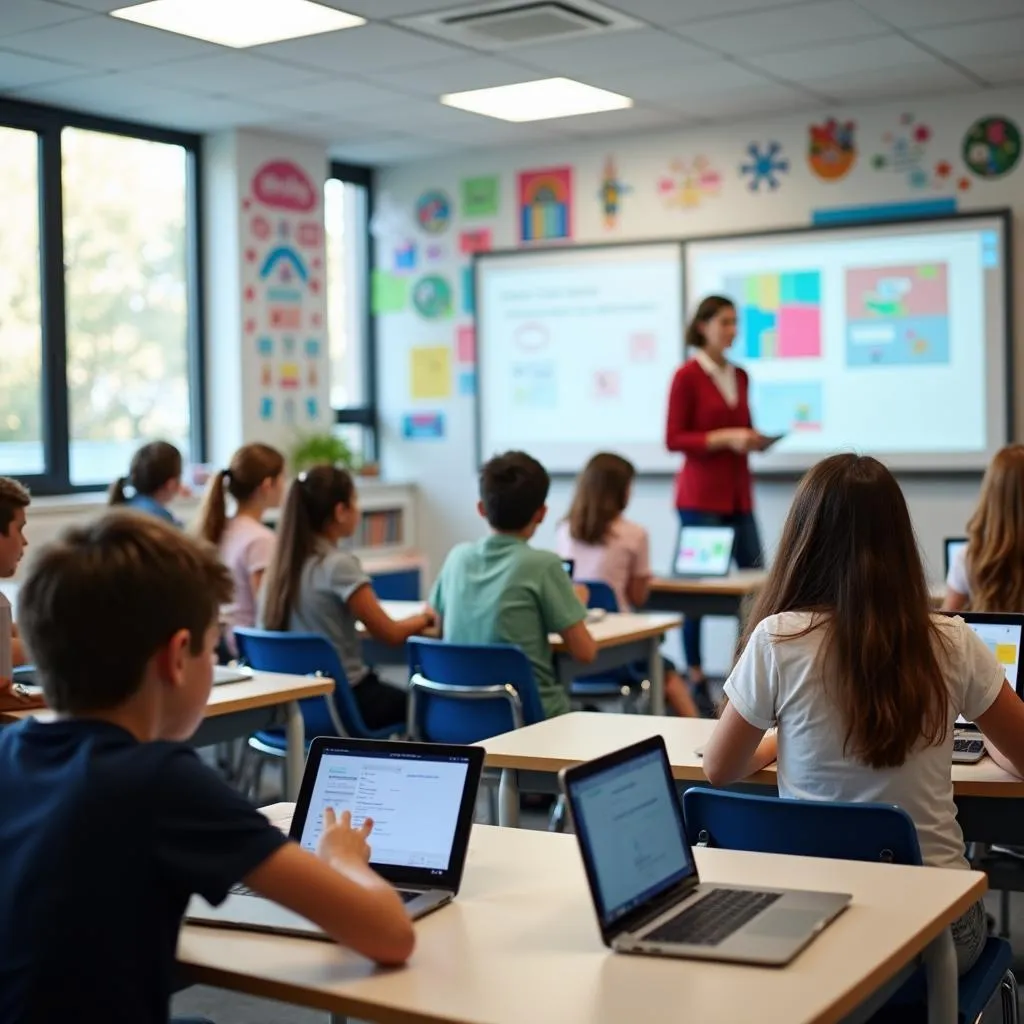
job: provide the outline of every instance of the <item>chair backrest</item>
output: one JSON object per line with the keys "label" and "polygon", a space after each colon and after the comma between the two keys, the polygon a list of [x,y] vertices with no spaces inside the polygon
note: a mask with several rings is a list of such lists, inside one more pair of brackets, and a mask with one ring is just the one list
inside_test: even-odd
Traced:
{"label": "chair backrest", "polygon": [[353,697],[346,677],[335,650],[325,638],[317,634],[286,632],[237,627],[234,632],[240,655],[253,670],[299,675],[323,675],[336,681],[332,702],[330,696],[309,698],[300,701],[307,741],[317,736],[347,735],[364,739],[370,735]]}
{"label": "chair backrest", "polygon": [[[505,688],[511,685],[517,695],[522,711],[523,724],[531,724],[543,720],[544,716],[530,662],[520,648],[506,644],[481,645],[452,643],[428,638],[414,637],[408,641],[411,692],[410,729],[414,736],[429,742],[474,743],[511,730],[517,726]],[[457,693],[444,693],[417,686],[417,674],[429,682],[467,688],[497,688],[490,699],[470,699]]]}
{"label": "chair backrest", "polygon": [[682,801],[687,834],[690,844],[745,851],[914,865],[923,863],[914,822],[905,811],[894,805],[871,803],[821,802],[748,795],[696,787],[684,792]]}
{"label": "chair backrest", "polygon": [[589,592],[588,601],[588,608],[601,609],[607,612],[614,613],[619,611],[619,605],[614,591],[607,582],[599,580],[578,580],[577,582],[587,587]]}
{"label": "chair backrest", "polygon": [[421,599],[421,575],[419,569],[403,569],[399,570],[371,574],[371,584],[379,600],[384,601],[417,601]]}

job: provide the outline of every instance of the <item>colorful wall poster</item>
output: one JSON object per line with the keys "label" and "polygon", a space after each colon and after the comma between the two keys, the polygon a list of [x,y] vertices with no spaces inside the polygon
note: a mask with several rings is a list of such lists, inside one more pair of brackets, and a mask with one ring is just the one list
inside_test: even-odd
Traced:
{"label": "colorful wall poster", "polygon": [[499,211],[500,183],[497,175],[486,175],[463,179],[460,184],[461,212],[464,218],[477,218],[495,216]]}
{"label": "colorful wall poster", "polygon": [[415,206],[415,214],[417,223],[422,230],[429,234],[441,234],[449,227],[452,212],[450,199],[446,193],[437,189],[431,189],[422,193],[417,200]]}
{"label": "colorful wall poster", "polygon": [[724,294],[735,296],[740,306],[740,322],[739,349],[746,360],[775,360],[816,358],[822,356],[821,274],[817,271],[798,271],[726,277],[724,283]]}
{"label": "colorful wall poster", "polygon": [[808,129],[808,150],[807,159],[811,170],[819,178],[825,181],[837,181],[846,176],[854,166],[857,156],[855,136],[856,126],[854,121],[841,122],[833,117],[820,124],[811,124]]}
{"label": "colorful wall poster", "polygon": [[376,270],[372,272],[371,287],[371,310],[374,315],[381,315],[390,313],[401,312],[407,308],[409,295],[409,282],[407,278],[382,270]]}
{"label": "colorful wall poster", "polygon": [[442,439],[445,434],[445,418],[443,412],[417,412],[407,414],[402,417],[402,437],[407,440],[433,440]]}
{"label": "colorful wall poster", "polygon": [[493,236],[490,228],[469,229],[459,234],[459,250],[464,255],[471,255],[475,253],[487,252],[492,249]]}
{"label": "colorful wall poster", "polygon": [[456,360],[461,363],[467,363],[471,364],[476,362],[476,333],[473,325],[460,325],[456,331]]}
{"label": "colorful wall poster", "polygon": [[519,237],[521,242],[528,243],[571,239],[573,232],[573,170],[568,166],[521,172],[517,179],[517,204],[519,216]]}
{"label": "colorful wall poster", "polygon": [[451,349],[446,345],[417,346],[410,349],[410,396],[413,400],[444,399],[451,397],[452,380]]}
{"label": "colorful wall poster", "polygon": [[690,209],[699,206],[704,200],[718,196],[722,186],[722,176],[706,156],[700,154],[691,159],[675,159],[670,162],[668,172],[658,179],[657,191],[665,206],[684,209]]}
{"label": "colorful wall poster", "polygon": [[788,158],[784,157],[782,146],[778,141],[771,141],[766,144],[751,142],[746,148],[747,160],[739,166],[740,175],[748,179],[748,187],[750,191],[759,191],[762,183],[766,184],[769,190],[777,190],[781,184],[781,176],[789,172],[790,166]]}
{"label": "colorful wall poster", "polygon": [[604,226],[608,231],[618,226],[618,221],[621,210],[622,198],[633,189],[620,178],[614,157],[608,156],[604,164],[598,196],[601,204]]}
{"label": "colorful wall poster", "polygon": [[470,397],[475,396],[477,387],[477,377],[475,369],[464,369],[459,372],[458,379],[458,393],[463,396]]}
{"label": "colorful wall poster", "polygon": [[982,178],[998,178],[1012,171],[1019,161],[1021,154],[1021,134],[1016,124],[1010,119],[1000,116],[990,116],[977,119],[966,132],[962,144],[963,160],[973,173]]}
{"label": "colorful wall poster", "polygon": [[395,246],[393,256],[393,269],[397,272],[410,272],[416,269],[418,251],[415,240],[408,239]]}
{"label": "colorful wall poster", "polygon": [[439,275],[431,274],[421,278],[416,282],[412,294],[413,306],[423,318],[431,320],[443,319],[451,316],[453,311],[453,299],[451,286],[445,278]]}
{"label": "colorful wall poster", "polygon": [[930,184],[930,174],[925,164],[932,133],[930,126],[919,120],[911,113],[904,113],[899,118],[896,127],[882,134],[882,151],[872,156],[871,165],[875,170],[892,172],[904,176],[908,185],[913,188],[924,188]]}

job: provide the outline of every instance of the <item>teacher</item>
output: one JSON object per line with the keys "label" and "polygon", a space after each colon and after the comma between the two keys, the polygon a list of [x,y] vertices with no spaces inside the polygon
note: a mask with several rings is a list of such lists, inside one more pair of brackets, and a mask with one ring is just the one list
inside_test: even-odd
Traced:
{"label": "teacher", "polygon": [[[732,526],[735,530],[734,558],[739,568],[757,568],[764,564],[754,510],[748,452],[765,449],[772,441],[753,429],[748,399],[750,381],[746,372],[730,363],[726,355],[737,334],[737,314],[732,300],[715,294],[702,300],[686,330],[685,343],[694,356],[678,369],[671,384],[666,425],[666,445],[669,451],[682,453],[686,458],[675,480],[675,504],[682,526]],[[702,712],[713,706],[702,667],[700,618],[687,617],[682,631],[689,681],[695,700]]]}

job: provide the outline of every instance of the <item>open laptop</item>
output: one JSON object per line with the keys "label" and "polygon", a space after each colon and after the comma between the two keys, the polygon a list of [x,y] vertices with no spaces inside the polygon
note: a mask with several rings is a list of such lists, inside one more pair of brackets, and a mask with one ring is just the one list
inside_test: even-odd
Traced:
{"label": "open laptop", "polygon": [[[370,838],[371,866],[400,891],[410,917],[417,919],[451,901],[460,887],[484,756],[483,747],[319,737],[312,741],[289,835],[306,849],[315,852],[320,837],[324,810],[330,805],[339,817],[348,809],[357,828],[368,815],[375,823]],[[193,923],[329,938],[315,924],[240,885],[216,908],[196,895],[190,902],[186,916]]]}
{"label": "open laptop", "polygon": [[677,798],[663,738],[655,735],[629,747],[559,773],[574,825],[604,944],[619,952],[773,965],[785,965],[850,903],[848,894],[701,884],[686,835],[680,802]]}
{"label": "open laptop", "polygon": [[948,537],[944,539],[944,579],[948,578],[949,572],[954,560],[960,551],[966,548],[968,543],[968,539],[964,537]]}
{"label": "open laptop", "polygon": [[728,526],[682,526],[679,531],[672,564],[672,575],[679,577],[720,577],[728,575],[731,569],[735,535],[735,528]]}
{"label": "open laptop", "polygon": [[[1004,668],[1008,682],[1020,696],[1022,692],[1022,682],[1019,673],[1021,646],[1024,639],[1024,614],[1012,613],[1000,613],[952,612],[947,614],[960,616],[990,649]],[[963,764],[976,763],[984,757],[986,752],[982,735],[977,726],[958,716],[954,731],[953,762]]]}
{"label": "open laptop", "polygon": [[561,560],[562,567],[571,579],[573,578],[575,569],[575,560],[567,558]]}

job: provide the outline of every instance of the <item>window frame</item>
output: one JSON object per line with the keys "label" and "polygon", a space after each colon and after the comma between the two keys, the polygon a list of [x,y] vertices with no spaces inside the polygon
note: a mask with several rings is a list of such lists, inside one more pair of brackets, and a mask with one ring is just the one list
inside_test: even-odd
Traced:
{"label": "window frame", "polygon": [[42,440],[46,470],[42,473],[17,476],[38,497],[103,491],[105,484],[73,484],[70,477],[70,417],[67,381],[67,319],[64,267],[62,132],[66,127],[182,147],[186,155],[186,234],[187,356],[189,385],[190,443],[192,462],[204,463],[207,453],[205,307],[203,280],[202,142],[201,135],[0,97],[0,126],[36,132],[38,159],[41,360]]}
{"label": "window frame", "polygon": [[375,463],[379,458],[379,415],[377,385],[377,362],[376,327],[371,305],[372,275],[375,256],[375,246],[370,226],[374,215],[375,199],[375,175],[372,168],[331,160],[328,169],[328,177],[366,189],[366,210],[367,214],[363,254],[366,270],[365,288],[362,296],[363,306],[363,331],[365,348],[363,363],[363,387],[366,398],[363,404],[334,409],[336,424],[355,424],[363,427],[367,433],[367,460]]}

